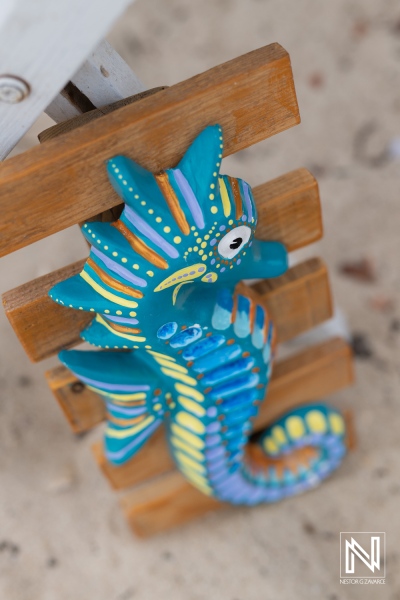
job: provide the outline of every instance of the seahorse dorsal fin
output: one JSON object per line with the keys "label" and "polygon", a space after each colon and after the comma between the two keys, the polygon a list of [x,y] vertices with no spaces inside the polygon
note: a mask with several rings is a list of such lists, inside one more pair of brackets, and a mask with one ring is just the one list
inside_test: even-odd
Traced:
{"label": "seahorse dorsal fin", "polygon": [[206,202],[209,203],[210,185],[220,171],[223,149],[223,136],[221,127],[218,125],[210,125],[203,130],[194,140],[175,169],[172,169],[173,172],[180,171],[189,183],[199,203],[203,206]]}
{"label": "seahorse dorsal fin", "polygon": [[[107,171],[109,179],[114,189],[126,204],[140,210],[140,204],[139,199],[151,199],[153,205],[163,205],[163,198],[153,174],[128,157],[123,155],[118,155],[107,161]],[[147,208],[144,212],[147,212]]]}

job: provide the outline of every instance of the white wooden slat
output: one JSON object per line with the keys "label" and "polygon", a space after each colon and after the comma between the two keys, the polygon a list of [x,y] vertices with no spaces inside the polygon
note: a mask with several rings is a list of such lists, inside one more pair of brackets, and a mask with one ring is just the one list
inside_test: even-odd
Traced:
{"label": "white wooden slat", "polygon": [[57,123],[68,120],[83,113],[77,106],[76,107],[70,97],[64,95],[60,91],[53,100],[47,107],[44,112],[52,119]]}
{"label": "white wooden slat", "polygon": [[78,70],[86,58],[105,36],[113,23],[133,0],[45,0],[0,0],[0,88],[2,74],[12,75],[21,78],[29,84],[31,93],[19,103],[9,103],[0,100],[0,160],[5,157],[58,93]]}
{"label": "white wooden slat", "polygon": [[[104,40],[90,55],[75,75],[71,77],[71,81],[74,85],[97,108],[107,105],[145,90],[145,87],[127,64],[108,42]],[[65,93],[59,93],[44,111],[57,123],[77,116],[80,112],[71,99],[66,97]]]}

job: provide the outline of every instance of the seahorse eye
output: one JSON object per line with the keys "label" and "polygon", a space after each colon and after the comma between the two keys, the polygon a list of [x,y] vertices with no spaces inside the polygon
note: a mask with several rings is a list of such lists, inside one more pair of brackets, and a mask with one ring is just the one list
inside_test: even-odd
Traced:
{"label": "seahorse eye", "polygon": [[242,243],[242,238],[238,237],[230,244],[230,248],[232,249],[236,249],[240,247]]}
{"label": "seahorse eye", "polygon": [[251,236],[252,231],[250,227],[244,225],[235,228],[228,232],[220,241],[218,245],[218,251],[220,255],[224,258],[230,259],[237,255],[242,248],[249,240]]}

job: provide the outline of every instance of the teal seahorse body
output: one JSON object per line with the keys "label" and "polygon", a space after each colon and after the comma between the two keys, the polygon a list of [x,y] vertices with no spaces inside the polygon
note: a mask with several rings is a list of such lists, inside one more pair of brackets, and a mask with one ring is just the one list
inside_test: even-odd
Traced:
{"label": "teal seahorse body", "polygon": [[90,255],[81,273],[55,286],[50,292],[52,299],[62,305],[95,313],[93,321],[82,333],[82,338],[105,351],[62,351],[59,358],[86,385],[101,395],[107,405],[108,421],[105,437],[106,455],[112,463],[121,464],[130,459],[163,421],[166,426],[170,450],[177,466],[192,484],[203,492],[224,501],[245,504],[275,501],[314,486],[337,467],[345,454],[343,417],[335,409],[322,405],[304,406],[283,417],[248,445],[254,419],[265,396],[272,369],[274,330],[265,308],[251,291],[240,283],[241,279],[267,278],[281,275],[287,268],[287,252],[278,242],[261,242],[254,238],[257,221],[256,209],[250,187],[244,181],[219,174],[224,142],[220,126],[209,126],[195,139],[176,168],[154,175],[124,156],[113,157],[107,164],[110,180],[125,204],[121,217],[114,223],[86,223],[82,231],[91,244]]}

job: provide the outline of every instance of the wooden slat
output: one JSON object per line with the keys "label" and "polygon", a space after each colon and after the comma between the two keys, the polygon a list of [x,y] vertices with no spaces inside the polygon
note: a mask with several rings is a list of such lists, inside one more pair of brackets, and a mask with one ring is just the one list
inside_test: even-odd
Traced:
{"label": "wooden slat", "polygon": [[83,384],[66,368],[62,364],[46,372],[46,376],[47,382],[64,414],[73,432],[78,434],[87,431],[103,421],[106,415],[105,407],[104,403],[97,394],[93,392]]}
{"label": "wooden slat", "polygon": [[179,472],[174,471],[166,475],[144,485],[121,498],[120,503],[129,525],[134,533],[141,538],[146,538],[177,526],[182,525],[207,513],[224,507],[228,508],[229,504],[223,504],[199,491],[187,482]]}
{"label": "wooden slat", "polygon": [[[70,78],[74,91],[76,91],[96,107],[102,107],[138,93],[144,91],[145,87],[123,59],[107,41],[103,40],[89,56],[76,73]],[[70,87],[61,91],[46,108],[45,112],[57,123],[68,120],[82,113],[82,106],[76,104],[74,95],[69,92]]]}
{"label": "wooden slat", "polygon": [[[333,393],[351,384],[353,379],[351,351],[346,342],[339,338],[334,338],[302,352],[275,365],[265,402],[261,405],[259,414],[254,423],[254,431],[262,430],[283,413],[301,404],[316,400]],[[133,459],[121,467],[114,466],[105,459],[101,440],[92,446],[96,461],[114,489],[123,489],[143,482],[174,469],[174,465],[168,450],[164,432],[160,430],[157,435],[152,437]]]}
{"label": "wooden slat", "polygon": [[[295,277],[287,282],[282,281],[279,294],[275,291],[271,298],[271,316],[275,320],[278,341],[286,340],[331,316],[331,308],[329,284],[326,269],[322,262],[317,259],[312,259],[291,269],[291,274],[298,269],[301,278],[299,282]],[[46,378],[72,429],[76,433],[80,433],[98,424],[105,416],[103,404],[99,397],[84,386],[63,366],[59,366],[46,373]],[[293,321],[292,336],[286,323],[286,319]],[[317,287],[321,290],[317,299],[309,290],[313,291]],[[267,292],[263,299],[270,308],[270,299]],[[319,303],[323,303],[324,311],[320,308]],[[314,312],[318,315],[319,321],[315,318]],[[302,329],[299,324],[303,325]]]}
{"label": "wooden slat", "polygon": [[80,272],[86,260],[82,260],[47,275],[38,278],[4,294],[3,303],[6,314],[29,358],[34,362],[39,361],[56,353],[59,349],[72,347],[81,341],[78,333],[93,319],[89,312],[78,311],[60,306],[51,300],[48,296],[49,289],[57,283]]}
{"label": "wooden slat", "polygon": [[[133,0],[116,0],[112,2],[108,0],[33,0],[1,0],[0,5],[0,36],[2,48],[0,55],[0,75],[12,74],[24,79],[30,87],[30,94],[20,102],[14,104],[5,102],[0,102],[0,161],[4,158],[83,63],[88,55],[107,34],[114,21]],[[29,199],[29,192],[25,200],[36,211],[38,195]],[[3,197],[0,222],[8,202],[14,202]],[[20,228],[23,235],[24,227],[21,223],[15,227]],[[28,170],[25,179],[29,180]],[[10,206],[10,217],[13,211]]]}
{"label": "wooden slat", "polygon": [[168,88],[165,86],[158,86],[158,87],[143,91],[106,105],[83,113],[69,120],[60,122],[59,123],[48,128],[38,135],[39,142],[43,143],[55,138],[68,132],[83,126],[90,122],[102,117],[118,109],[131,104]]}
{"label": "wooden slat", "polygon": [[253,289],[265,300],[268,309],[274,320],[277,329],[279,341],[284,342],[323,322],[332,316],[333,310],[329,286],[327,269],[319,258],[312,258],[289,269],[282,277],[263,281],[254,285]]}
{"label": "wooden slat", "polygon": [[[60,349],[73,346],[80,342],[79,333],[91,320],[91,315],[55,305],[47,295],[50,288],[58,282],[80,272],[84,261],[80,261],[27,283],[4,294],[3,301],[8,318],[29,357],[33,361],[39,361],[58,352]],[[315,237],[315,227],[308,224],[320,220],[320,203],[314,178],[303,168],[279,178],[278,186],[275,180],[254,188],[254,193],[258,209],[266,212],[269,204],[273,205],[276,225],[276,230],[271,225],[269,232],[273,239],[283,242],[289,250],[310,243]],[[304,321],[298,321],[297,326],[299,330],[304,330]],[[281,196],[277,197],[273,195],[273,190],[279,188]],[[282,181],[286,176],[288,181],[287,189],[282,185]],[[291,312],[292,317],[296,317],[296,304]],[[297,229],[293,228],[292,222],[294,218],[298,224]],[[305,186],[308,186],[309,193],[304,195]],[[309,314],[314,314],[311,306]],[[283,280],[279,277],[278,284]],[[290,324],[285,327],[290,330]],[[322,235],[322,228],[318,233]],[[305,308],[302,303],[301,310]]]}
{"label": "wooden slat", "polygon": [[[216,67],[206,72],[111,113],[105,119],[99,119],[7,161],[0,166],[0,256],[4,255],[112,207],[119,202],[116,194],[111,192],[103,162],[116,154],[125,154],[153,172],[175,165],[195,136],[207,125],[218,122],[224,129],[226,156],[297,124],[299,116],[289,56],[279,44],[272,44]],[[31,201],[33,189],[35,201]]]}
{"label": "wooden slat", "polygon": [[[308,170],[303,168],[288,173],[271,181],[258,189],[257,202],[258,219],[257,238],[267,240],[283,240],[290,251],[295,250],[305,245],[310,244],[320,239],[323,234],[322,218],[321,214],[318,183]],[[307,242],[304,241],[307,234]]]}
{"label": "wooden slat", "polygon": [[[129,492],[120,501],[129,524],[135,533],[141,537],[147,537],[189,521],[207,512],[227,505],[220,503],[196,490],[177,471],[173,470],[162,476],[149,481]],[[282,406],[277,415],[273,409],[269,416],[265,407],[265,424],[274,420],[280,414],[289,408],[297,406],[302,393],[308,394],[308,387],[314,389],[314,394],[303,401],[317,400],[322,395],[333,392],[353,382],[351,351],[344,341],[336,339],[312,349],[301,354],[298,367],[292,371],[289,363],[282,363],[282,369],[288,369],[285,375],[276,376],[275,382],[280,381],[279,388],[288,387],[288,398],[297,386],[302,389],[292,397],[292,402]],[[268,399],[265,403],[266,408],[275,394],[272,380]],[[312,384],[303,388],[305,375]],[[318,366],[320,348],[324,357]],[[351,433],[353,428],[351,421],[348,426]],[[351,448],[352,440],[347,444]],[[304,368],[308,373],[301,373]]]}

